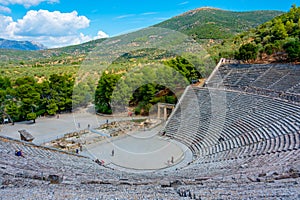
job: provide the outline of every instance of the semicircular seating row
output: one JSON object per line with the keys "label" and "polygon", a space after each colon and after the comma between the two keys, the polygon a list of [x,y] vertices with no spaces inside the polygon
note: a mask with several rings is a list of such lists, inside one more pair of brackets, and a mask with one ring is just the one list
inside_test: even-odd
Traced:
{"label": "semicircular seating row", "polygon": [[207,85],[211,87],[217,88],[222,87],[229,89],[245,91],[258,94],[281,98],[286,100],[290,100],[296,102],[300,102],[300,65],[280,64],[258,64],[254,65],[248,64],[224,64],[219,67],[217,73],[213,75]]}
{"label": "semicircular seating row", "polygon": [[[284,151],[288,151],[300,148],[300,106],[298,103],[271,96],[251,93],[244,90],[235,90],[215,88],[202,88],[189,86],[186,90],[184,95],[167,122],[165,127],[166,135],[183,143],[189,147],[193,153],[195,158],[205,158],[202,162],[207,162],[267,154]],[[256,76],[251,83],[258,82],[258,77],[266,76],[266,73],[274,73],[275,67],[268,67],[264,66],[258,69],[265,69],[264,73],[256,69],[251,71],[248,66],[248,74],[252,74]],[[296,71],[295,67],[289,70],[278,69],[290,74],[291,70]],[[232,69],[227,71],[227,79],[229,72],[233,76]],[[297,85],[300,77],[292,83]],[[279,75],[277,82],[283,78]],[[286,87],[280,89],[288,88],[291,84]],[[240,69],[246,70],[241,67]]]}

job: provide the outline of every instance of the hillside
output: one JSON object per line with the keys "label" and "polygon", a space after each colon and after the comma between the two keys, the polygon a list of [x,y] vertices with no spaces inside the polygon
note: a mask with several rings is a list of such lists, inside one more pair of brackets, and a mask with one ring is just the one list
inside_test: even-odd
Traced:
{"label": "hillside", "polygon": [[[265,22],[282,13],[278,11],[264,11],[242,12],[237,12],[227,11],[209,8],[198,8],[200,9],[193,10],[172,18],[156,25],[153,27],[160,27],[178,31],[193,37],[198,40],[203,39],[222,39],[229,38],[235,35]],[[85,56],[94,48],[106,39],[100,39],[77,45],[39,51],[19,51],[0,49],[0,66],[6,66],[9,64],[12,66],[17,65],[21,62],[30,65],[32,65],[44,63],[46,65],[53,65],[53,63],[65,64],[80,63]]]}
{"label": "hillside", "polygon": [[232,58],[249,62],[265,63],[276,62],[300,62],[300,7],[293,5],[289,12],[288,12],[276,17],[269,21],[260,25],[255,28],[237,35],[233,38],[211,48],[210,51],[217,60],[221,57]]}
{"label": "hillside", "polygon": [[22,41],[8,40],[0,38],[0,49],[6,49],[23,50],[42,50],[47,48],[41,44],[35,42],[29,41]]}
{"label": "hillside", "polygon": [[212,8],[201,8],[189,11],[183,14],[172,18],[156,25],[155,26],[174,30],[179,31],[193,37],[193,38],[197,40],[202,39],[224,39],[229,38],[236,34],[250,29],[270,20],[276,16],[282,14],[282,12],[276,11],[262,11],[240,12],[235,12],[223,10]]}
{"label": "hillside", "polygon": [[[159,102],[175,104],[182,90],[194,80],[207,77],[215,66],[208,52],[193,45],[194,41],[170,30],[151,27],[113,38],[91,41],[83,44],[49,50],[33,51],[0,50],[1,56],[0,64],[2,80],[0,78],[0,90],[0,98],[5,103],[0,108],[13,117],[13,121],[33,120],[40,115],[53,115],[57,113],[71,111],[74,107],[87,105],[94,100],[97,111],[103,113],[112,113],[112,99],[120,111],[125,112],[129,102],[135,114],[148,114],[152,106]],[[270,11],[261,11],[245,13],[240,13],[240,16],[235,12],[212,9],[197,9],[183,14],[167,21],[167,25],[160,24],[156,26],[180,31],[194,37],[209,49],[212,45],[228,38],[233,38],[235,34],[245,29],[253,28],[256,24],[264,22],[273,16],[277,16],[280,12]],[[165,96],[157,95],[162,91],[167,91],[168,88],[175,88],[179,93],[168,92]],[[89,53],[97,46],[101,47],[95,52],[96,57],[90,57]],[[121,89],[112,96],[118,82]],[[176,55],[181,55],[178,48],[186,54],[184,58]],[[80,70],[85,64],[88,71]],[[219,32],[214,30],[214,26],[219,26]],[[157,65],[170,66],[162,68],[157,67]],[[177,51],[175,55],[172,51],[172,47]],[[79,83],[74,86],[75,78]],[[129,78],[121,77],[129,74]],[[100,70],[101,66],[105,71]],[[169,82],[160,82],[165,80]]]}
{"label": "hillside", "polygon": [[44,66],[49,65],[54,65],[75,64],[73,63],[79,64],[83,59],[90,51],[101,43],[105,39],[98,39],[100,40],[95,40],[87,42],[82,44],[69,46],[60,48],[47,49],[43,50],[33,51],[6,49],[0,49],[0,66],[7,67],[19,66],[21,62],[22,64],[28,66],[33,66],[40,65]]}

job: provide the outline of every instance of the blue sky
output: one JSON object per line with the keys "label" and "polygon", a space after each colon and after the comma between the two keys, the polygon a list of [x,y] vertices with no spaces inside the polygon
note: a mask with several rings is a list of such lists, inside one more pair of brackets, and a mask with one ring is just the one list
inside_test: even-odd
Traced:
{"label": "blue sky", "polygon": [[110,37],[135,30],[152,25],[192,9],[207,6],[236,11],[263,10],[275,10],[288,11],[292,4],[296,4],[296,0],[251,0],[253,1],[245,0],[176,0],[129,0],[125,1],[117,0],[22,0],[0,0],[0,38],[19,40],[31,40],[39,42],[49,47],[55,47],[81,43],[94,39],[104,37]]}

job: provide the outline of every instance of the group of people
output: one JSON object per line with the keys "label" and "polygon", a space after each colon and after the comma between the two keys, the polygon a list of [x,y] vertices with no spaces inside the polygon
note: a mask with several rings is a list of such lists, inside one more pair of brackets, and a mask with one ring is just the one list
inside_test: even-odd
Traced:
{"label": "group of people", "polygon": [[[102,166],[106,163],[105,162],[104,160],[99,160],[98,158],[93,161]],[[114,156],[115,153],[114,148],[111,152],[111,156]]]}
{"label": "group of people", "polygon": [[101,160],[101,162],[98,158],[95,160],[93,161],[100,165],[104,165],[105,164],[104,160]]}

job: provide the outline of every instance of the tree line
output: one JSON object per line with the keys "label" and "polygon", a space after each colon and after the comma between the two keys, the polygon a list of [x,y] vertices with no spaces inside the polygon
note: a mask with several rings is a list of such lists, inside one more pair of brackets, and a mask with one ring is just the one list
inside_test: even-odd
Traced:
{"label": "tree line", "polygon": [[189,63],[187,59],[178,56],[174,58],[163,62],[163,67],[157,67],[157,65],[152,65],[144,66],[139,70],[132,73],[128,72],[120,73],[114,73],[104,72],[99,80],[95,95],[95,102],[96,110],[101,113],[111,114],[115,110],[123,112],[126,111],[128,107],[133,107],[135,114],[149,115],[148,114],[152,106],[159,102],[175,104],[177,101],[178,94],[175,94],[174,91],[183,91],[184,88],[194,80],[198,80],[202,77],[200,73],[193,64]]}
{"label": "tree line", "polygon": [[242,45],[236,53],[235,56],[237,59],[244,60],[255,60],[259,56],[263,54],[271,55],[280,52],[286,52],[288,61],[300,61],[300,42],[299,38],[300,34],[300,7],[296,7],[296,5],[293,5],[289,12],[277,17],[272,20],[268,22],[263,24],[256,29],[250,32],[250,36],[253,40],[252,42]]}
{"label": "tree line", "polygon": [[[74,86],[74,79],[72,75],[65,74],[65,75],[52,74],[49,79],[39,82],[33,77],[27,76],[19,78],[13,81],[6,77],[0,77],[0,99],[1,103],[0,107],[1,119],[8,118],[13,122],[28,120],[35,120],[38,116],[49,115],[53,115],[64,112],[71,112],[72,110],[74,101],[79,105],[87,104],[91,99],[84,99],[84,96],[73,97],[73,101],[72,99]],[[81,85],[76,88],[82,90]]]}
{"label": "tree line", "polygon": [[75,108],[81,106],[87,106],[90,102],[95,103],[96,111],[102,113],[111,114],[113,111],[112,104],[118,107],[118,111],[124,111],[127,106],[133,107],[136,114],[148,114],[151,106],[159,102],[171,103],[173,104],[177,102],[177,97],[173,90],[178,90],[183,91],[184,88],[194,80],[198,80],[201,76],[200,72],[187,60],[181,57],[175,57],[160,64],[165,67],[155,67],[157,64],[142,67],[137,73],[117,73],[112,70],[111,72],[104,72],[98,82],[96,90],[94,80],[84,82],[75,83],[74,75],[70,74],[51,74],[48,79],[39,82],[35,77],[25,76],[13,80],[7,77],[0,77],[0,118],[2,122],[7,118],[12,122],[31,120],[34,122],[38,116],[55,115],[59,113],[70,112]]}
{"label": "tree line", "polygon": [[300,61],[300,7],[293,5],[289,11],[261,25],[256,28],[238,35],[233,38],[226,41],[225,40],[219,45],[213,47],[211,51],[215,51],[218,52],[218,60],[220,57],[233,58],[245,61],[254,61],[258,59],[262,59],[266,58],[271,57],[277,61],[282,61],[295,62]]}

